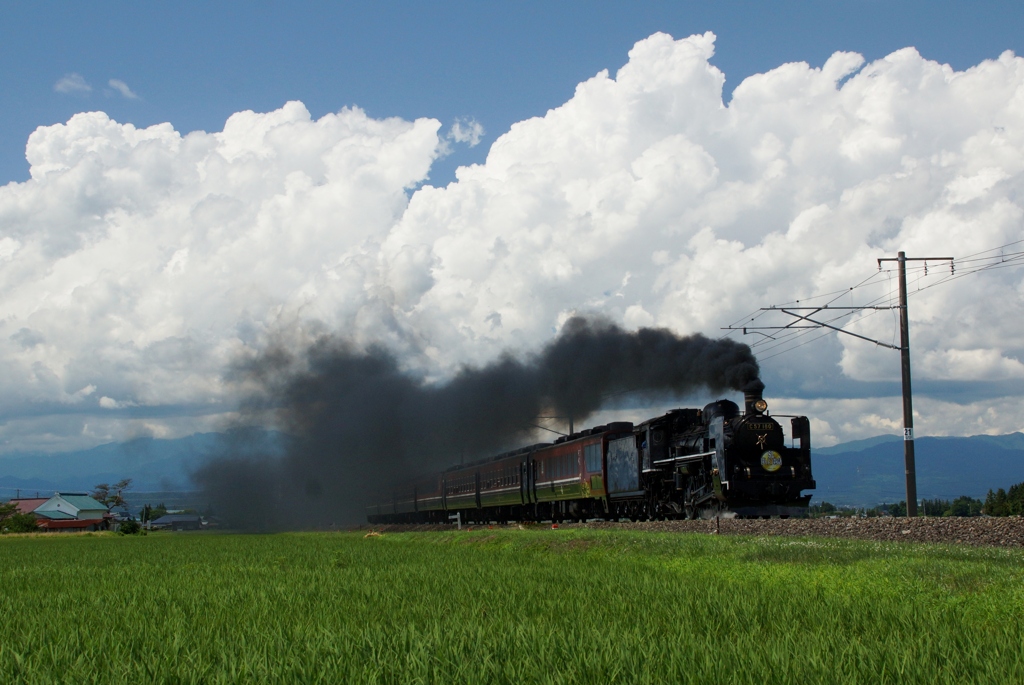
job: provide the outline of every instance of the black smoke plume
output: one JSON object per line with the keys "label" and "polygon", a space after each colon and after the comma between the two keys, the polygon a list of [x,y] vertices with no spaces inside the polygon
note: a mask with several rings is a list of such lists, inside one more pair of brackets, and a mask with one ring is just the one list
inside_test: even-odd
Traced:
{"label": "black smoke plume", "polygon": [[577,426],[616,394],[635,391],[655,397],[679,396],[703,387],[715,392],[762,389],[757,362],[748,346],[729,340],[712,340],[701,335],[679,336],[666,329],[642,329],[632,334],[605,320],[574,318],[567,322],[559,336],[536,354],[523,361],[508,355],[483,368],[465,367],[446,384],[429,384],[402,371],[395,357],[383,348],[359,350],[336,338],[325,337],[297,356],[275,348],[244,366],[245,379],[257,387],[246,407],[252,416],[274,413],[285,437],[281,453],[254,456],[251,447],[243,444],[247,431],[237,431],[225,455],[206,464],[192,476],[211,502],[213,509],[230,527],[256,529],[310,528],[361,522],[367,504],[411,477],[498,452],[528,441],[540,415],[572,416]]}

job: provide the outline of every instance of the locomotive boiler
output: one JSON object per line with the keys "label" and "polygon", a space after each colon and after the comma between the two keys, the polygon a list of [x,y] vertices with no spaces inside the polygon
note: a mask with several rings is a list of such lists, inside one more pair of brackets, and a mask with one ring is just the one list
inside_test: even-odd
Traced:
{"label": "locomotive boiler", "polygon": [[769,414],[759,382],[745,393],[743,412],[736,403],[723,398],[700,409],[677,409],[640,423],[614,422],[562,437],[553,443],[535,444],[430,475],[382,498],[367,509],[369,523],[445,523],[453,516],[470,523],[522,521],[607,520],[639,520],[705,517],[725,513],[741,517],[805,516],[811,496],[802,492],[816,488],[811,469],[809,420],[803,416],[790,417],[789,443],[781,424]]}

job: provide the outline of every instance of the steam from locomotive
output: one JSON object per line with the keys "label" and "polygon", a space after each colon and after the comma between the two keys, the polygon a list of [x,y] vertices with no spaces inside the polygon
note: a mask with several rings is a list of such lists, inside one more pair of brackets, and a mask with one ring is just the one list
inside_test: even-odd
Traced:
{"label": "steam from locomotive", "polygon": [[[272,349],[244,367],[245,379],[256,386],[246,406],[251,417],[273,411],[286,437],[282,453],[255,457],[240,444],[229,444],[224,454],[201,468],[192,476],[211,501],[215,512],[233,527],[254,529],[299,528],[359,522],[379,492],[410,478],[516,447],[535,433],[538,415],[572,417],[578,424],[624,391],[656,399],[681,396],[697,390],[761,392],[757,361],[747,345],[730,340],[712,340],[702,335],[679,336],[668,330],[645,328],[631,333],[606,320],[578,317],[568,320],[557,338],[525,361],[509,354],[482,368],[465,367],[445,384],[431,384],[402,370],[398,360],[382,347],[359,351],[339,338],[325,337],[299,355]],[[242,441],[247,433],[238,431],[234,440]]]}

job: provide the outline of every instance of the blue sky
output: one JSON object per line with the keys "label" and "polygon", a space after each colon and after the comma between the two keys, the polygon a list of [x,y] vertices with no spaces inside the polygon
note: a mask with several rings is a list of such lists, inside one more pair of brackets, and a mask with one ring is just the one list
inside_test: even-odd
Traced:
{"label": "blue sky", "polygon": [[[270,111],[295,98],[305,103],[314,117],[355,104],[374,117],[435,117],[447,126],[458,117],[474,117],[486,130],[485,144],[471,150],[463,147],[434,166],[431,176],[434,183],[451,181],[456,165],[483,160],[489,142],[515,122],[540,114],[568,100],[577,84],[603,69],[617,69],[634,43],[659,30],[679,38],[710,30],[719,37],[713,63],[725,72],[727,93],[745,77],[796,60],[819,66],[836,50],[860,52],[869,62],[907,45],[917,47],[924,57],[963,69],[1008,49],[1024,53],[1024,3],[856,0],[805,2],[571,2],[303,2],[5,3],[0,10],[0,60],[4,66],[0,92],[0,183],[28,178],[24,142],[35,127],[62,122],[78,111],[103,110],[119,122],[145,126],[169,120],[178,131],[219,130],[229,115],[241,110]],[[67,74],[79,74],[93,90],[59,93],[54,85]],[[107,84],[112,78],[124,82],[138,98],[128,100]]]}
{"label": "blue sky", "polygon": [[[892,274],[875,272],[875,259],[895,253],[969,255],[1011,244],[1024,234],[1024,58],[1024,2],[732,2],[18,3],[0,5],[0,441],[0,452],[81,447],[143,435],[171,437],[223,427],[243,394],[229,371],[238,360],[282,341],[299,349],[327,329],[359,345],[385,344],[410,369],[432,379],[449,378],[462,363],[486,364],[507,350],[522,354],[545,344],[572,313],[603,315],[630,329],[653,325],[713,335],[759,308],[865,283],[845,304],[892,297]],[[914,274],[911,329],[920,435],[1003,433],[1024,429],[1024,283],[1019,270],[988,271],[937,288],[934,271]],[[756,347],[775,408],[813,417],[817,445],[900,431],[897,354],[830,334],[814,344]],[[887,314],[848,324],[862,335],[889,340],[898,333]],[[483,129],[479,144],[450,139],[454,123]]]}

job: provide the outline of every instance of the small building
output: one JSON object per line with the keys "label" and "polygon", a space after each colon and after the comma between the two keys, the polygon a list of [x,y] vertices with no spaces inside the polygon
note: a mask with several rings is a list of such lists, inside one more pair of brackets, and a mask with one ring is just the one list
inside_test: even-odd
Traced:
{"label": "small building", "polygon": [[37,517],[37,524],[42,531],[88,531],[109,530],[112,516],[106,506],[85,493],[58,493],[33,508],[31,513]]}
{"label": "small building", "polygon": [[108,507],[85,493],[63,493],[57,492],[42,504],[36,507],[33,513],[40,514],[49,517],[51,513],[67,514],[77,520],[85,520],[104,519],[109,513]]}
{"label": "small building", "polygon": [[185,530],[200,530],[205,526],[201,516],[197,514],[167,514],[152,521],[149,525],[153,528],[161,529],[170,529],[174,531]]}

